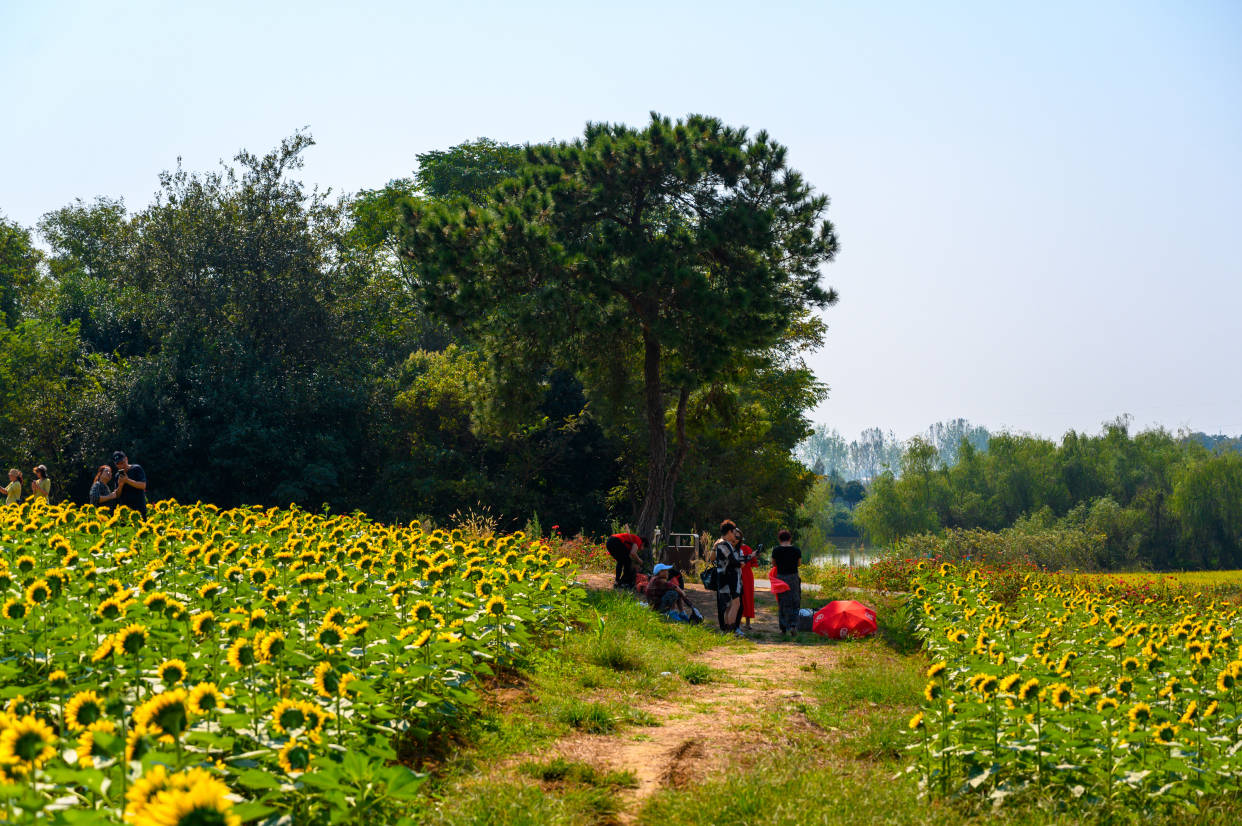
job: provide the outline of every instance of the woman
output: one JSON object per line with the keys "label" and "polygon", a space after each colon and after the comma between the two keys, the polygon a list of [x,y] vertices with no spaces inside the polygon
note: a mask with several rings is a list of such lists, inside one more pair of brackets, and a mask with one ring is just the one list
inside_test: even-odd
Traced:
{"label": "woman", "polygon": [[90,504],[97,507],[106,506],[117,498],[118,494],[115,490],[111,490],[108,485],[112,478],[112,470],[110,466],[105,464],[100,466],[95,476],[89,495]]}
{"label": "woman", "polygon": [[772,552],[775,576],[787,585],[788,589],[778,594],[779,620],[782,638],[788,633],[796,638],[798,630],[798,619],[800,608],[801,584],[798,572],[801,556],[801,550],[792,544],[792,533],[784,529],[778,533],[778,544]]}
{"label": "woman", "polygon": [[757,564],[757,556],[748,545],[742,544],[741,549],[744,561],[741,571],[742,588],[741,603],[741,616],[745,621],[746,630],[751,629],[751,621],[755,616],[755,583],[754,570]]}
{"label": "woman", "polygon": [[48,476],[48,472],[45,465],[34,466],[33,471],[35,478],[32,483],[31,490],[31,496],[37,499],[41,498],[46,503],[50,503],[51,480]]}
{"label": "woman", "polygon": [[6,487],[7,498],[5,503],[11,505],[16,504],[20,504],[21,500],[22,476],[21,472],[15,468],[11,468],[9,472],[10,483]]}
{"label": "woman", "polygon": [[740,622],[741,596],[742,592],[741,569],[744,562],[740,548],[742,537],[741,531],[732,520],[724,520],[720,527],[721,538],[713,545],[714,560],[717,573],[717,596],[718,618],[720,629],[725,632],[734,632],[741,637]]}

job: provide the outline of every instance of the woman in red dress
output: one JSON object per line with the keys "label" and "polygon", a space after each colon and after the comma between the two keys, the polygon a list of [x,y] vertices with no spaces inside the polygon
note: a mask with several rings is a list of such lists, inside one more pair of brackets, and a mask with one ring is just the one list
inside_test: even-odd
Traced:
{"label": "woman in red dress", "polygon": [[757,564],[757,557],[753,550],[747,545],[743,544],[740,548],[744,556],[744,563],[741,570],[742,592],[741,617],[745,620],[745,624],[748,630],[751,626],[751,621],[755,616],[755,585],[754,570]]}

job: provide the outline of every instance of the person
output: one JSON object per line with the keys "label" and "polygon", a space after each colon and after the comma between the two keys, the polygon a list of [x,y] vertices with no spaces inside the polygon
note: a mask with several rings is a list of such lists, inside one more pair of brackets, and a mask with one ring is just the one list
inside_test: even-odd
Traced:
{"label": "person", "polygon": [[632,533],[620,533],[608,537],[605,544],[605,549],[616,562],[616,567],[613,587],[633,589],[635,585],[637,572],[641,564],[641,559],[639,552],[646,544],[642,538]]}
{"label": "person", "polygon": [[649,606],[671,619],[693,622],[701,619],[701,615],[694,607],[683,589],[681,572],[674,566],[662,563],[655,566],[652,578],[647,586],[646,595]]}
{"label": "person", "polygon": [[21,500],[22,478],[21,472],[15,468],[9,469],[9,477],[10,481],[6,488],[6,504],[20,504]]}
{"label": "person", "polygon": [[801,605],[801,585],[798,570],[802,554],[799,548],[792,544],[792,534],[788,529],[782,529],[778,534],[778,545],[772,550],[772,559],[776,577],[789,586],[787,590],[778,594],[779,624],[783,639],[787,633],[796,639],[798,631],[798,618]]}
{"label": "person", "polygon": [[129,463],[127,456],[124,452],[117,450],[112,455],[112,462],[116,469],[115,475],[117,480],[116,489],[118,505],[128,507],[139,512],[144,520],[147,515],[147,502],[146,498],[147,478],[144,471],[140,465]]}
{"label": "person", "polygon": [[750,546],[743,544],[741,548],[744,560],[741,571],[742,590],[741,599],[741,616],[744,620],[747,630],[751,628],[751,622],[755,615],[755,583],[754,570],[757,564],[757,555]]}
{"label": "person", "polygon": [[742,532],[732,520],[725,519],[720,525],[720,538],[713,546],[713,556],[717,574],[717,602],[719,627],[722,631],[735,633],[741,637],[740,622],[741,595],[742,591],[741,572],[743,561],[741,549]]}
{"label": "person", "polygon": [[95,476],[89,492],[89,501],[91,505],[98,507],[105,507],[110,506],[116,500],[118,495],[116,491],[109,488],[109,483],[113,476],[111,466],[106,464],[99,467]]}
{"label": "person", "polygon": [[43,499],[45,503],[50,503],[51,482],[45,465],[40,464],[34,467],[33,471],[35,478],[32,483],[31,490],[32,497]]}

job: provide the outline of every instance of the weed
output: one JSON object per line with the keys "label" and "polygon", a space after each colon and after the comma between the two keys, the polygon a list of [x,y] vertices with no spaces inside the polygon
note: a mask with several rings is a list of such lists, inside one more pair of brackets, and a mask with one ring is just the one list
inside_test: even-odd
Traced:
{"label": "weed", "polygon": [[688,683],[692,685],[702,685],[712,682],[714,678],[714,674],[713,669],[704,664],[692,662],[684,664],[680,669],[680,673],[683,679]]}

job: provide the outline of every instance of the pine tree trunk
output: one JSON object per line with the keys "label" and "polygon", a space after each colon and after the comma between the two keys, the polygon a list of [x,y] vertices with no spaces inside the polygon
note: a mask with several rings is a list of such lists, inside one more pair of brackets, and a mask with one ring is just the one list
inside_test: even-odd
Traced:
{"label": "pine tree trunk", "polygon": [[636,533],[651,543],[660,511],[666,500],[666,484],[669,480],[667,470],[667,439],[664,422],[664,408],[661,381],[661,350],[659,342],[644,331],[644,392],[649,444],[649,463],[647,484],[636,527]]}

